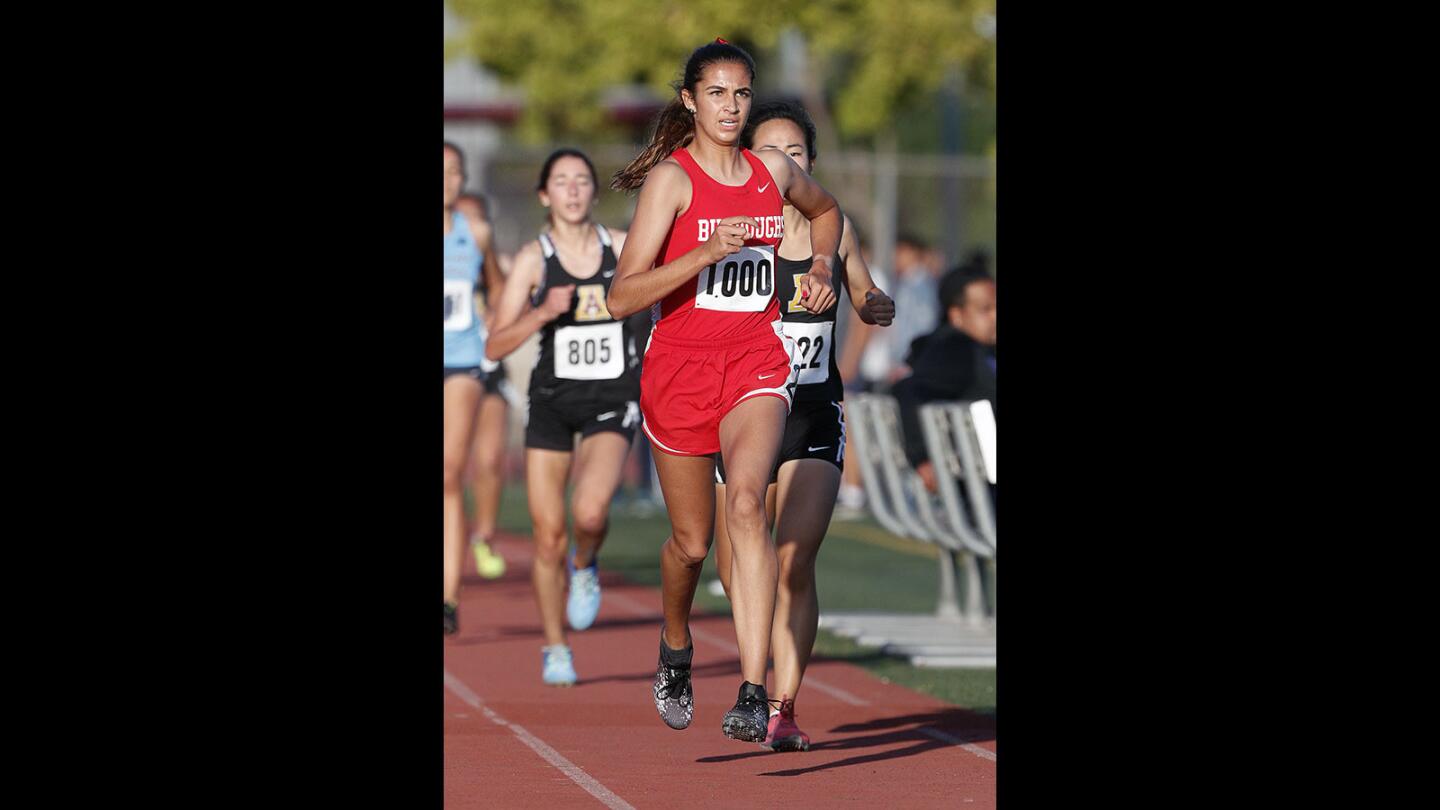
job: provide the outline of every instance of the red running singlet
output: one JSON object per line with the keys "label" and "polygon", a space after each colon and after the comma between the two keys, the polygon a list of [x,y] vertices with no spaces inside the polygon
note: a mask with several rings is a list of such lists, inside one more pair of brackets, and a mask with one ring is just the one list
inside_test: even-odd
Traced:
{"label": "red running singlet", "polygon": [[674,221],[655,266],[667,264],[708,240],[720,219],[747,214],[759,223],[737,252],[704,269],[657,304],[660,310],[642,365],[640,406],[644,431],[659,449],[673,455],[708,455],[719,451],[719,423],[739,404],[754,397],[773,396],[791,405],[797,372],[792,363],[794,342],[782,332],[776,285],[775,257],[783,235],[782,199],[762,161],[747,150],[740,150],[753,169],[751,178],[741,186],[724,186],[709,177],[683,148],[672,154],[691,178],[692,200],[688,209]]}
{"label": "red running singlet", "polygon": [[746,148],[740,151],[752,168],[751,178],[741,186],[726,186],[710,178],[683,147],[671,155],[689,175],[693,194],[689,208],[675,220],[658,256],[655,267],[670,263],[708,240],[721,219],[742,214],[754,218],[760,225],[745,241],[743,249],[700,271],[694,282],[686,282],[662,300],[656,324],[657,334],[681,340],[729,339],[772,331],[771,324],[781,319],[777,297],[775,259],[783,234],[782,199],[765,164]]}

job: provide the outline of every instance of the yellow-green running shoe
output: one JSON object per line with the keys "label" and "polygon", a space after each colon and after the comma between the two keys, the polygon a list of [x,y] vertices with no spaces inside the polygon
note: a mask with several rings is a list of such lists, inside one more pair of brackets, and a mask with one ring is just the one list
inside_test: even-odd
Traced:
{"label": "yellow-green running shoe", "polygon": [[506,565],[504,558],[494,552],[489,546],[485,540],[477,536],[472,539],[471,546],[474,553],[477,571],[482,577],[489,579],[495,579],[500,577],[505,573]]}

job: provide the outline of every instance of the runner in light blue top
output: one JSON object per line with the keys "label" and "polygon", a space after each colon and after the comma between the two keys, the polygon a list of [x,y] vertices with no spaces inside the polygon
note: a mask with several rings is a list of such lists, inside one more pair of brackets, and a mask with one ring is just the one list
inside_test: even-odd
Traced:
{"label": "runner in light blue top", "polygon": [[447,370],[481,365],[484,349],[484,337],[481,330],[481,323],[474,306],[475,289],[481,278],[481,271],[485,257],[481,251],[469,222],[460,211],[451,209],[449,229],[444,235],[444,282],[445,286],[444,365]]}
{"label": "runner in light blue top", "polygon": [[481,273],[487,256],[494,256],[490,224],[482,220],[471,221],[454,208],[465,179],[463,152],[448,141],[444,146],[444,582],[445,634],[458,633],[458,613],[465,534],[462,480],[468,461],[483,387],[484,333],[480,315],[475,308],[476,286],[488,282],[490,296],[499,296],[497,272]]}

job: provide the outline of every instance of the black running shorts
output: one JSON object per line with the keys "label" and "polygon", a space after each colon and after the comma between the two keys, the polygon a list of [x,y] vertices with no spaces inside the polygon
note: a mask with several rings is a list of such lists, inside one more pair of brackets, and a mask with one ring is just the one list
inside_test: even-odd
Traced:
{"label": "black running shorts", "polygon": [[603,431],[612,431],[622,434],[629,443],[641,423],[638,401],[608,401],[585,398],[548,399],[531,396],[527,413],[525,432],[525,447],[530,448],[571,452],[574,448],[574,434],[579,433],[582,439]]}
{"label": "black running shorts", "polygon": [[444,368],[444,379],[448,380],[451,376],[458,375],[464,375],[469,376],[483,383],[486,376],[480,366],[454,367],[444,367]]}

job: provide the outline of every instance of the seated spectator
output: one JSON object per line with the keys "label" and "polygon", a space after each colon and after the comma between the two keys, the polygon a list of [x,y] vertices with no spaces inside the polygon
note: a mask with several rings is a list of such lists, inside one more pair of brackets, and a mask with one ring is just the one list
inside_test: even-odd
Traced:
{"label": "seated spectator", "polygon": [[[893,257],[894,273],[870,263],[870,255],[865,257],[876,285],[888,291],[892,289],[897,313],[903,313],[888,330],[865,327],[849,328],[837,359],[841,376],[849,390],[883,392],[908,372],[903,363],[908,348],[914,339],[933,330],[941,318],[941,309],[937,304],[937,275],[927,262],[929,248],[918,236],[903,234],[896,240]],[[857,315],[853,324],[860,324]]]}
{"label": "seated spectator", "polygon": [[977,253],[967,263],[952,270],[939,283],[939,300],[945,317],[935,331],[914,340],[906,362],[913,373],[896,383],[892,391],[900,406],[906,456],[931,492],[937,491],[936,477],[926,449],[918,412],[920,406],[931,401],[989,400],[998,415],[996,396],[996,284],[987,271],[984,255]]}

